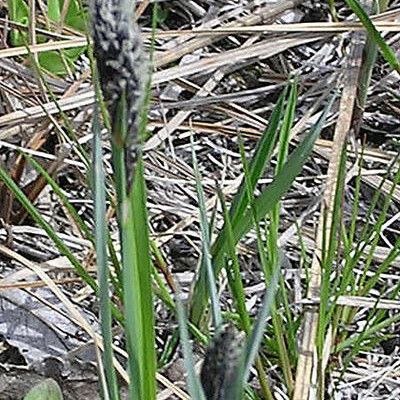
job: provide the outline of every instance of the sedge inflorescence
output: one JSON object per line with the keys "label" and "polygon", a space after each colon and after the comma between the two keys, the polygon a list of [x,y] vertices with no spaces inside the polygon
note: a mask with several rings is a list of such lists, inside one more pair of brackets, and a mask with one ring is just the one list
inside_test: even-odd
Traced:
{"label": "sedge inflorescence", "polygon": [[96,59],[102,93],[110,115],[113,129],[118,123],[117,119],[122,117],[118,107],[123,95],[126,107],[126,118],[125,125],[127,129],[124,135],[120,135],[119,140],[122,140],[121,146],[125,148],[127,161],[134,158],[137,149],[139,117],[146,73],[144,56],[139,28],[136,24],[133,3],[126,0],[91,0],[92,32],[94,44],[94,54]]}

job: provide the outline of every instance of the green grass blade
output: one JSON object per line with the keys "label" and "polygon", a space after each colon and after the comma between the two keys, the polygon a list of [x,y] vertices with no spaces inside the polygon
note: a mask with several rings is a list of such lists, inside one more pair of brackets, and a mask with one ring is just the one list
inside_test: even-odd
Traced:
{"label": "green grass blade", "polygon": [[191,138],[192,150],[192,159],[194,172],[196,183],[196,188],[199,206],[200,222],[202,245],[202,254],[200,274],[205,274],[211,303],[211,307],[215,329],[218,329],[222,324],[222,320],[219,297],[218,295],[217,286],[211,261],[210,246],[210,230],[207,217],[205,202],[205,198],[198,166],[197,159],[194,148],[193,138]]}
{"label": "green grass blade", "polygon": [[229,215],[223,195],[223,194],[218,187],[218,195],[222,208],[224,219],[224,225],[227,229],[227,259],[224,264],[227,272],[229,286],[241,321],[241,328],[248,334],[250,333],[251,325],[251,321],[246,308],[246,302],[244,289],[240,272],[240,266],[235,244],[233,239],[232,226]]}
{"label": "green grass blade", "polygon": [[32,157],[28,153],[21,152],[24,156],[29,162],[36,170],[40,174],[45,178],[47,182],[51,187],[54,192],[58,197],[63,205],[66,209],[78,228],[82,236],[94,243],[94,239],[93,235],[88,227],[82,219],[63,191],[60,187],[47,171]]}
{"label": "green grass blade", "polygon": [[47,234],[52,240],[60,252],[62,254],[66,256],[73,266],[80,277],[97,293],[98,289],[97,285],[94,279],[90,276],[86,270],[60,238],[48,222],[42,217],[33,204],[7,173],[4,169],[0,167],[0,178],[21,204],[27,211],[32,218]]}
{"label": "green grass blade", "polygon": [[384,58],[393,69],[400,73],[400,64],[395,53],[383,38],[379,32],[375,27],[368,15],[357,0],[345,0],[348,5],[353,11],[357,16],[377,45],[380,49],[381,53]]}
{"label": "green grass blade", "polygon": [[[277,299],[276,305],[273,306],[272,319],[272,324],[278,349],[278,354],[286,385],[288,392],[291,393],[293,389],[294,379],[293,379],[287,343],[290,343],[292,349],[296,347],[292,316],[290,311],[289,302],[284,281],[280,278],[280,290]],[[287,104],[279,137],[277,164],[275,171],[275,177],[281,172],[287,160],[290,140],[290,134],[294,119],[297,102],[297,82],[293,79],[291,86]],[[278,244],[279,227],[280,221],[281,202],[279,200],[270,213],[270,221],[267,236],[269,262],[268,268],[270,272],[265,276],[270,276],[272,272],[278,267],[278,262],[280,255],[280,250]],[[280,302],[282,302],[286,318],[286,330],[282,329],[284,325],[283,316],[277,309]],[[255,213],[253,209],[253,217],[256,221]]]}
{"label": "green grass blade", "polygon": [[175,300],[176,310],[176,315],[178,320],[181,343],[182,348],[184,357],[184,361],[187,374],[188,389],[192,400],[206,400],[203,391],[199,378],[195,371],[194,361],[193,354],[189,337],[188,329],[187,327],[188,323],[184,307],[180,298],[180,293],[178,289]]}
{"label": "green grass blade", "polygon": [[336,287],[338,283],[336,281],[332,284],[331,279],[340,244],[339,236],[341,223],[343,215],[343,196],[345,183],[347,154],[346,147],[344,146],[341,153],[334,199],[331,224],[328,228],[329,236],[326,241],[328,246],[323,248],[323,252],[325,256],[322,261],[321,267],[323,272],[322,276],[320,300],[319,311],[319,325],[317,337],[317,346],[318,356],[322,358],[324,344],[326,339],[326,331],[331,321],[332,315],[336,307],[331,304],[331,296],[337,295]]}
{"label": "green grass blade", "polygon": [[[83,266],[70,250],[58,236],[54,229],[51,226],[41,215],[37,210],[33,204],[24,193],[12,179],[5,170],[0,167],[0,180],[2,180],[15,197],[27,211],[34,221],[44,230],[60,252],[63,255],[67,258],[74,268],[79,277],[80,277],[92,288],[96,295],[98,294],[98,286],[94,279],[89,274]],[[123,317],[119,309],[112,305],[112,312],[115,318],[121,323],[123,323]]]}
{"label": "green grass blade", "polygon": [[290,91],[283,120],[282,126],[280,131],[279,140],[279,148],[277,160],[276,173],[278,173],[282,170],[287,158],[290,140],[290,134],[292,126],[294,121],[298,95],[297,92],[297,80],[293,80],[290,84]]}
{"label": "green grass blade", "polygon": [[131,400],[155,399],[156,390],[155,378],[156,368],[155,340],[153,306],[153,297],[151,283],[151,265],[148,224],[146,205],[146,193],[143,169],[143,162],[140,156],[135,169],[135,176],[131,193],[122,206],[122,241],[124,303],[126,322],[126,330],[129,358],[129,369],[131,378],[130,387]]}
{"label": "green grass blade", "polygon": [[[263,174],[272,154],[276,141],[279,130],[278,127],[281,119],[283,106],[286,95],[286,89],[281,95],[273,112],[270,119],[268,128],[264,132],[255,152],[250,168],[250,184],[253,191],[258,180]],[[206,289],[206,276],[201,273],[195,286],[191,311],[193,322],[199,323],[203,308],[204,300],[207,296]],[[247,207],[249,201],[246,192],[246,185],[244,178],[234,198],[230,210],[231,222],[234,226],[236,220],[243,214]],[[223,229],[219,236],[216,243],[214,243],[212,252],[216,252],[215,248],[222,245],[222,241],[221,236],[226,234]]]}
{"label": "green grass blade", "polygon": [[229,385],[227,385],[228,393],[226,399],[238,400],[242,399],[242,394],[250,373],[250,369],[253,364],[264,336],[264,332],[269,314],[275,300],[275,295],[279,285],[279,268],[274,273],[266,291],[261,308],[258,313],[256,321],[251,335],[248,339],[244,353],[243,353],[241,362]]}
{"label": "green grass blade", "polygon": [[[279,131],[278,127],[282,117],[284,101],[286,97],[287,89],[286,87],[284,91],[280,96],[271,116],[268,127],[263,134],[256,148],[254,156],[249,167],[249,183],[253,192],[257,182],[262,176],[270,160],[276,143]],[[238,191],[234,198],[230,209],[231,223],[235,225],[237,218],[244,212],[248,205],[248,198],[246,194],[246,188],[245,179],[244,177]]]}
{"label": "green grass blade", "polygon": [[[230,289],[240,318],[241,326],[247,336],[250,334],[251,328],[251,320],[246,307],[246,299],[240,270],[240,266],[235,244],[233,239],[232,226],[229,213],[225,203],[222,191],[218,188],[218,194],[222,208],[224,219],[224,224],[227,228],[228,242],[227,254],[228,258],[225,263]],[[269,400],[273,398],[268,380],[261,357],[257,357],[256,362],[256,367],[262,394],[264,398]],[[247,168],[245,171],[246,183],[249,176]],[[228,264],[230,260],[231,265]]]}
{"label": "green grass blade", "polygon": [[[400,313],[397,313],[391,317],[387,318],[377,324],[371,326],[363,332],[363,335],[368,338],[368,337],[372,337],[382,331],[386,328],[393,326],[400,320]],[[335,352],[340,353],[347,349],[351,349],[359,340],[359,335],[353,335],[335,346]]]}
{"label": "green grass blade", "polygon": [[105,180],[103,166],[101,139],[101,129],[99,119],[98,110],[95,108],[93,122],[93,155],[94,173],[93,182],[94,200],[95,222],[95,237],[96,259],[98,271],[100,313],[101,329],[104,347],[103,358],[108,394],[110,400],[119,400],[119,390],[115,371],[113,363],[112,334],[112,320],[110,292],[107,246],[108,239],[106,215]]}

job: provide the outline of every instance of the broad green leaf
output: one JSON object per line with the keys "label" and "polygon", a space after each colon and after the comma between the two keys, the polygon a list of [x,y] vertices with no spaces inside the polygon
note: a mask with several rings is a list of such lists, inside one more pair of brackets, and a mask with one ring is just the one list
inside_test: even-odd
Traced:
{"label": "broad green leaf", "polygon": [[61,18],[61,15],[62,5],[60,1],[61,0],[48,0],[47,2],[48,8],[48,12],[47,13],[49,18],[54,21],[57,22],[59,22]]}
{"label": "broad green leaf", "polygon": [[25,395],[24,400],[63,400],[63,396],[60,388],[57,382],[53,379],[49,378],[35,386]]}
{"label": "broad green leaf", "polygon": [[65,15],[65,20],[61,21],[65,0],[48,0],[48,17],[52,20],[57,23],[63,22],[63,25],[65,25],[83,32],[86,30],[86,13],[80,5],[79,1],[75,0],[69,0],[68,9]]}
{"label": "broad green leaf", "polygon": [[65,21],[66,25],[71,27],[82,32],[85,32],[87,28],[87,14],[85,10],[80,6],[80,2],[76,0],[71,0],[69,8],[66,17]]}
{"label": "broad green leaf", "polygon": [[63,76],[67,73],[67,69],[65,63],[64,63],[60,54],[58,51],[48,51],[39,54],[38,58],[40,66],[47,71],[55,75]]}
{"label": "broad green leaf", "polygon": [[75,62],[85,50],[85,47],[81,47],[77,48],[64,50],[62,52],[58,51],[49,51],[40,53],[38,57],[40,66],[51,73],[55,75],[62,76],[68,74],[68,69],[73,72],[75,71]]}
{"label": "broad green leaf", "polygon": [[[67,11],[65,15],[65,20],[61,21],[64,4],[64,0],[48,0],[47,5],[47,15],[49,19],[57,23],[73,28],[82,32],[86,32],[87,18],[86,12],[81,6],[79,0],[69,0]],[[38,58],[40,66],[45,70],[53,74],[62,76],[67,74],[69,70],[74,71],[77,58],[86,50],[86,47],[81,47],[77,48],[58,51],[50,51],[39,53]],[[27,26],[30,18],[28,5],[27,1],[21,0],[8,0],[9,15],[11,20]],[[11,41],[14,46],[23,46],[28,44],[28,36],[26,32],[20,32],[14,29],[11,33]],[[48,39],[42,35],[37,35],[36,39],[38,43],[45,43]]]}

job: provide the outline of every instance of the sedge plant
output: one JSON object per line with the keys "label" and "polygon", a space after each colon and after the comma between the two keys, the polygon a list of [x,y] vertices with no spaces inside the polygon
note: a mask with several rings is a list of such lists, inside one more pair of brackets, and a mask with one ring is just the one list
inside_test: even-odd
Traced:
{"label": "sedge plant", "polygon": [[[125,314],[125,334],[127,342],[128,366],[130,378],[129,391],[131,399],[156,399],[156,364],[152,282],[149,236],[147,221],[146,196],[141,150],[142,128],[146,124],[140,122],[146,75],[145,63],[139,31],[134,22],[133,9],[128,1],[114,1],[96,0],[91,3],[94,54],[96,59],[100,85],[110,117],[111,125],[111,144],[116,193],[117,215],[120,235],[123,289],[123,302]],[[100,277],[103,284],[101,290],[102,320],[103,338],[108,341],[108,350],[104,354],[104,361],[110,398],[115,399],[119,398],[112,361],[111,334],[111,313],[107,265],[102,265]],[[104,228],[104,196],[100,196],[100,200],[95,206],[99,208],[99,222]],[[97,249],[98,258],[105,250],[105,239]],[[104,180],[103,187],[98,187],[98,191],[104,190]],[[99,136],[97,131],[94,136]]]}

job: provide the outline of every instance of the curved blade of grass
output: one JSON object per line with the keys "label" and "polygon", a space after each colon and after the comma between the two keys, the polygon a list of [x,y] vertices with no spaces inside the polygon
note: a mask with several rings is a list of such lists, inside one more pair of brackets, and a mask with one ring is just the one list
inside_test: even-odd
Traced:
{"label": "curved blade of grass", "polygon": [[273,274],[270,283],[266,289],[266,293],[263,300],[262,306],[258,313],[256,321],[251,335],[248,339],[240,364],[232,378],[232,381],[227,386],[227,390],[228,390],[226,398],[232,400],[242,400],[242,394],[250,373],[250,369],[253,364],[259,350],[260,345],[263,339],[264,332],[271,309],[275,300],[275,295],[279,285],[279,269],[276,269]]}
{"label": "curved blade of grass", "polygon": [[93,120],[93,157],[94,171],[93,182],[94,200],[95,222],[95,238],[96,260],[98,271],[99,293],[101,329],[104,347],[103,358],[108,394],[110,400],[119,400],[119,391],[113,360],[112,335],[112,321],[108,264],[107,247],[108,237],[107,232],[106,209],[105,186],[105,180],[102,159],[101,134],[101,130],[98,110],[95,108]]}
{"label": "curved blade of grass", "polygon": [[47,234],[54,243],[61,254],[65,255],[71,263],[80,277],[97,293],[98,289],[97,285],[94,279],[90,276],[86,270],[73,254],[70,250],[58,236],[54,229],[51,226],[40,214],[32,203],[18,186],[7,173],[4,169],[0,167],[0,178],[21,204],[28,212],[32,218]]}
{"label": "curved blade of grass", "polygon": [[[278,127],[282,117],[284,101],[287,93],[287,86],[280,96],[271,116],[268,127],[264,132],[257,146],[249,167],[249,183],[253,193],[256,184],[263,174],[271,157],[277,140],[279,131]],[[238,218],[246,209],[249,202],[248,197],[246,194],[246,187],[245,178],[243,178],[238,191],[233,200],[230,210],[231,222],[234,226]]]}
{"label": "curved blade of grass", "polygon": [[240,271],[240,266],[238,256],[236,250],[236,245],[234,242],[232,232],[232,226],[222,191],[218,187],[217,192],[222,208],[224,223],[227,229],[227,258],[228,258],[224,264],[227,272],[228,281],[234,302],[236,303],[236,308],[240,318],[241,323],[241,327],[247,335],[250,333],[251,325],[251,320],[246,308],[246,302],[244,289]]}
{"label": "curved blade of grass", "polygon": [[[222,207],[224,219],[224,223],[227,228],[228,238],[228,248],[227,250],[228,256],[231,262],[230,266],[227,259],[225,263],[230,289],[233,297],[236,304],[236,308],[240,318],[242,328],[247,335],[249,335],[251,330],[251,320],[246,307],[246,301],[245,294],[240,271],[240,266],[235,244],[233,240],[232,229],[230,218],[223,195],[222,191],[218,188],[218,194]],[[268,400],[273,399],[272,393],[261,357],[257,357],[256,362],[256,367],[263,398]],[[248,177],[248,175],[245,171],[245,176]]]}
{"label": "curved blade of grass", "polygon": [[[370,244],[370,248],[366,258],[364,262],[364,271],[359,283],[360,287],[359,291],[361,295],[363,295],[371,290],[373,286],[371,283],[364,285],[366,280],[367,273],[373,263],[375,250],[379,243],[380,239],[380,235],[383,229],[388,212],[393,200],[394,193],[400,182],[400,167],[393,178],[393,181],[389,193],[384,198],[382,209],[376,221],[374,221],[373,229],[371,230],[372,236],[371,234],[372,239]],[[375,284],[378,280],[378,276],[375,276],[370,280],[373,281],[376,279]]]}
{"label": "curved blade of grass", "polygon": [[[288,348],[288,343],[292,348],[296,348],[296,344],[293,325],[293,319],[290,311],[289,302],[284,281],[281,278],[279,295],[275,305],[273,305],[272,316],[272,323],[274,334],[278,349],[278,354],[284,378],[288,392],[292,394],[294,382]],[[279,174],[283,169],[288,156],[291,129],[294,121],[297,102],[297,80],[293,79],[290,86],[290,91],[284,117],[280,131],[278,148],[277,161],[275,172],[275,176]],[[270,222],[267,229],[268,263],[265,268],[270,270],[265,272],[267,278],[278,266],[278,262],[280,255],[280,250],[278,244],[278,236],[280,220],[281,203],[279,200],[273,208],[269,216]],[[284,311],[285,309],[287,329],[281,329],[284,325],[283,317],[281,313],[277,311],[278,306],[278,302],[282,302]],[[256,222],[256,212],[253,206],[252,215]],[[253,193],[249,191],[249,196]]]}
{"label": "curved blade of grass", "polygon": [[[385,196],[384,206],[377,222],[373,214],[378,206],[378,201],[382,198],[381,190],[384,184],[386,183],[390,173],[397,164],[397,159],[395,158],[392,163],[388,166],[387,171],[374,193],[368,207],[367,212],[364,218],[366,222],[359,232],[357,241],[354,240],[355,236],[356,224],[358,220],[358,207],[362,166],[361,162],[363,159],[361,154],[359,172],[356,184],[356,188],[354,201],[353,220],[350,232],[350,242],[348,247],[346,264],[344,268],[345,273],[347,269],[347,275],[351,274],[352,271],[365,253],[367,246],[376,240],[376,233],[379,232],[386,218],[386,213],[391,200],[392,195],[400,177],[398,169],[388,196]],[[363,288],[369,266],[364,263],[363,273],[357,289],[351,294],[365,295],[358,290]],[[349,277],[344,273],[339,291],[343,292],[347,286]],[[373,249],[374,245],[369,247]]]}
{"label": "curved blade of grass", "polygon": [[277,159],[276,173],[281,171],[287,159],[288,152],[290,140],[290,134],[292,126],[294,121],[298,95],[297,92],[297,79],[293,79],[290,83],[290,91],[285,112],[279,137],[279,149]]}
{"label": "curved blade of grass", "polygon": [[192,400],[206,400],[204,394],[199,378],[195,371],[194,361],[193,354],[189,337],[187,325],[188,323],[184,307],[180,298],[180,293],[178,289],[175,300],[176,314],[178,320],[181,343],[184,359],[185,366],[187,377],[188,389]]}
{"label": "curved blade of grass", "polygon": [[[377,335],[378,333],[400,321],[400,313],[396,313],[394,316],[387,318],[377,324],[372,325],[371,327],[363,331],[365,337],[372,337]],[[353,335],[335,346],[335,353],[340,353],[345,350],[350,349],[357,343],[359,339],[359,335]]]}
{"label": "curved blade of grass", "polygon": [[[367,210],[367,214],[364,218],[366,222],[360,233],[356,242],[351,241],[348,245],[346,260],[343,270],[339,277],[335,280],[340,283],[335,283],[332,289],[338,296],[345,293],[351,287],[350,295],[367,296],[370,292],[381,279],[381,275],[386,272],[397,255],[396,254],[400,244],[400,240],[397,240],[394,246],[378,268],[374,269],[372,276],[368,277],[374,258],[375,249],[379,242],[380,238],[380,233],[386,220],[388,210],[393,198],[394,191],[398,184],[400,179],[400,170],[397,170],[389,194],[385,196],[381,211],[376,219],[376,216],[372,217],[377,208],[377,201],[382,197],[380,187],[376,190]],[[357,309],[339,308],[335,318],[336,322],[340,318],[344,324],[350,324],[356,315]],[[365,258],[362,262],[363,267],[361,276],[355,279],[353,272],[356,267],[363,257]],[[396,160],[388,166],[388,176],[396,164]],[[387,175],[382,179],[381,186],[385,182],[388,177]],[[353,213],[353,219],[357,219],[357,215]],[[358,196],[356,191],[355,201],[357,201]],[[392,289],[391,293],[395,293]]]}
{"label": "curved blade of grass", "polygon": [[[78,276],[82,278],[84,282],[90,286],[97,296],[98,294],[98,287],[95,281],[86,270],[70,250],[58,236],[56,232],[46,220],[42,217],[33,204],[7,173],[4,169],[0,167],[0,180],[2,180],[15,197],[27,211],[34,221],[44,230],[55,245],[61,254],[67,258],[74,268]],[[112,305],[112,312],[115,318],[121,323],[123,323],[123,317],[119,309]]]}
{"label": "curved blade of grass", "polygon": [[222,324],[222,319],[220,307],[220,304],[214,272],[212,266],[210,250],[210,231],[206,213],[205,198],[198,166],[197,159],[194,148],[193,136],[191,137],[192,157],[193,167],[196,183],[196,188],[199,206],[200,222],[202,245],[202,257],[201,261],[200,274],[205,274],[208,288],[208,292],[210,295],[211,307],[215,329],[218,329]]}
{"label": "curved blade of grass", "polygon": [[[277,352],[288,392],[291,393],[293,388],[293,382],[292,371],[287,343],[295,348],[296,344],[293,323],[293,319],[290,310],[287,297],[286,289],[282,277],[280,280],[280,295],[272,305],[271,313],[273,333],[277,348]],[[265,250],[260,227],[258,223],[254,222],[255,229],[257,237],[257,243],[259,255],[264,274],[264,278],[267,284],[271,278],[273,273],[278,267],[278,262],[280,258],[280,252],[278,244],[278,236],[280,205],[280,200],[270,214],[270,222],[267,228],[267,238],[268,258]],[[297,84],[296,80],[292,80],[287,104],[279,136],[279,142],[277,159],[276,174],[280,172],[286,160],[288,151],[290,131],[294,120],[297,101]],[[254,205],[254,192],[250,186],[248,178],[249,174],[249,169],[247,161],[245,157],[243,145],[240,142],[241,157],[247,185],[247,195],[249,199],[253,220],[256,221]],[[283,329],[284,323],[281,313],[277,311],[279,301],[282,301],[286,314],[286,329]],[[291,354],[296,354],[294,350]]]}
{"label": "curved blade of grass", "polygon": [[388,45],[379,32],[375,27],[368,15],[357,0],[345,0],[347,4],[353,11],[357,15],[361,22],[365,27],[369,34],[373,39],[379,48],[384,58],[393,69],[400,73],[400,63],[395,53],[389,45]]}
{"label": "curved blade of grass", "polygon": [[[328,328],[331,322],[331,318],[335,308],[335,304],[331,304],[331,296],[336,294],[336,282],[332,283],[332,275],[339,247],[341,245],[339,237],[340,228],[343,217],[343,200],[345,184],[347,154],[346,147],[343,146],[340,157],[340,162],[337,173],[337,181],[335,188],[333,207],[330,225],[327,229],[329,235],[326,239],[323,251],[324,256],[321,262],[322,275],[320,289],[320,296],[318,328],[316,341],[318,357],[322,360],[325,342]],[[340,274],[344,273],[341,270]]]}
{"label": "curved blade of grass", "polygon": [[[55,180],[51,176],[35,159],[26,153],[21,152],[35,169],[40,174],[44,177],[67,211],[69,215],[73,220],[83,237],[95,244],[95,238],[90,230],[69,200]],[[114,245],[108,232],[108,245],[113,265],[117,275],[120,270],[120,264],[116,254]],[[111,276],[117,294],[120,300],[122,300],[122,296],[120,284],[116,279]]]}
{"label": "curved blade of grass", "polygon": [[67,210],[83,237],[84,237],[94,243],[94,238],[88,227],[77,212],[75,208],[71,203],[60,187],[56,182],[40,164],[32,157],[28,154],[22,151],[21,152],[24,156],[35,169],[39,173],[45,178],[47,182],[51,187],[60,200],[62,204]]}

